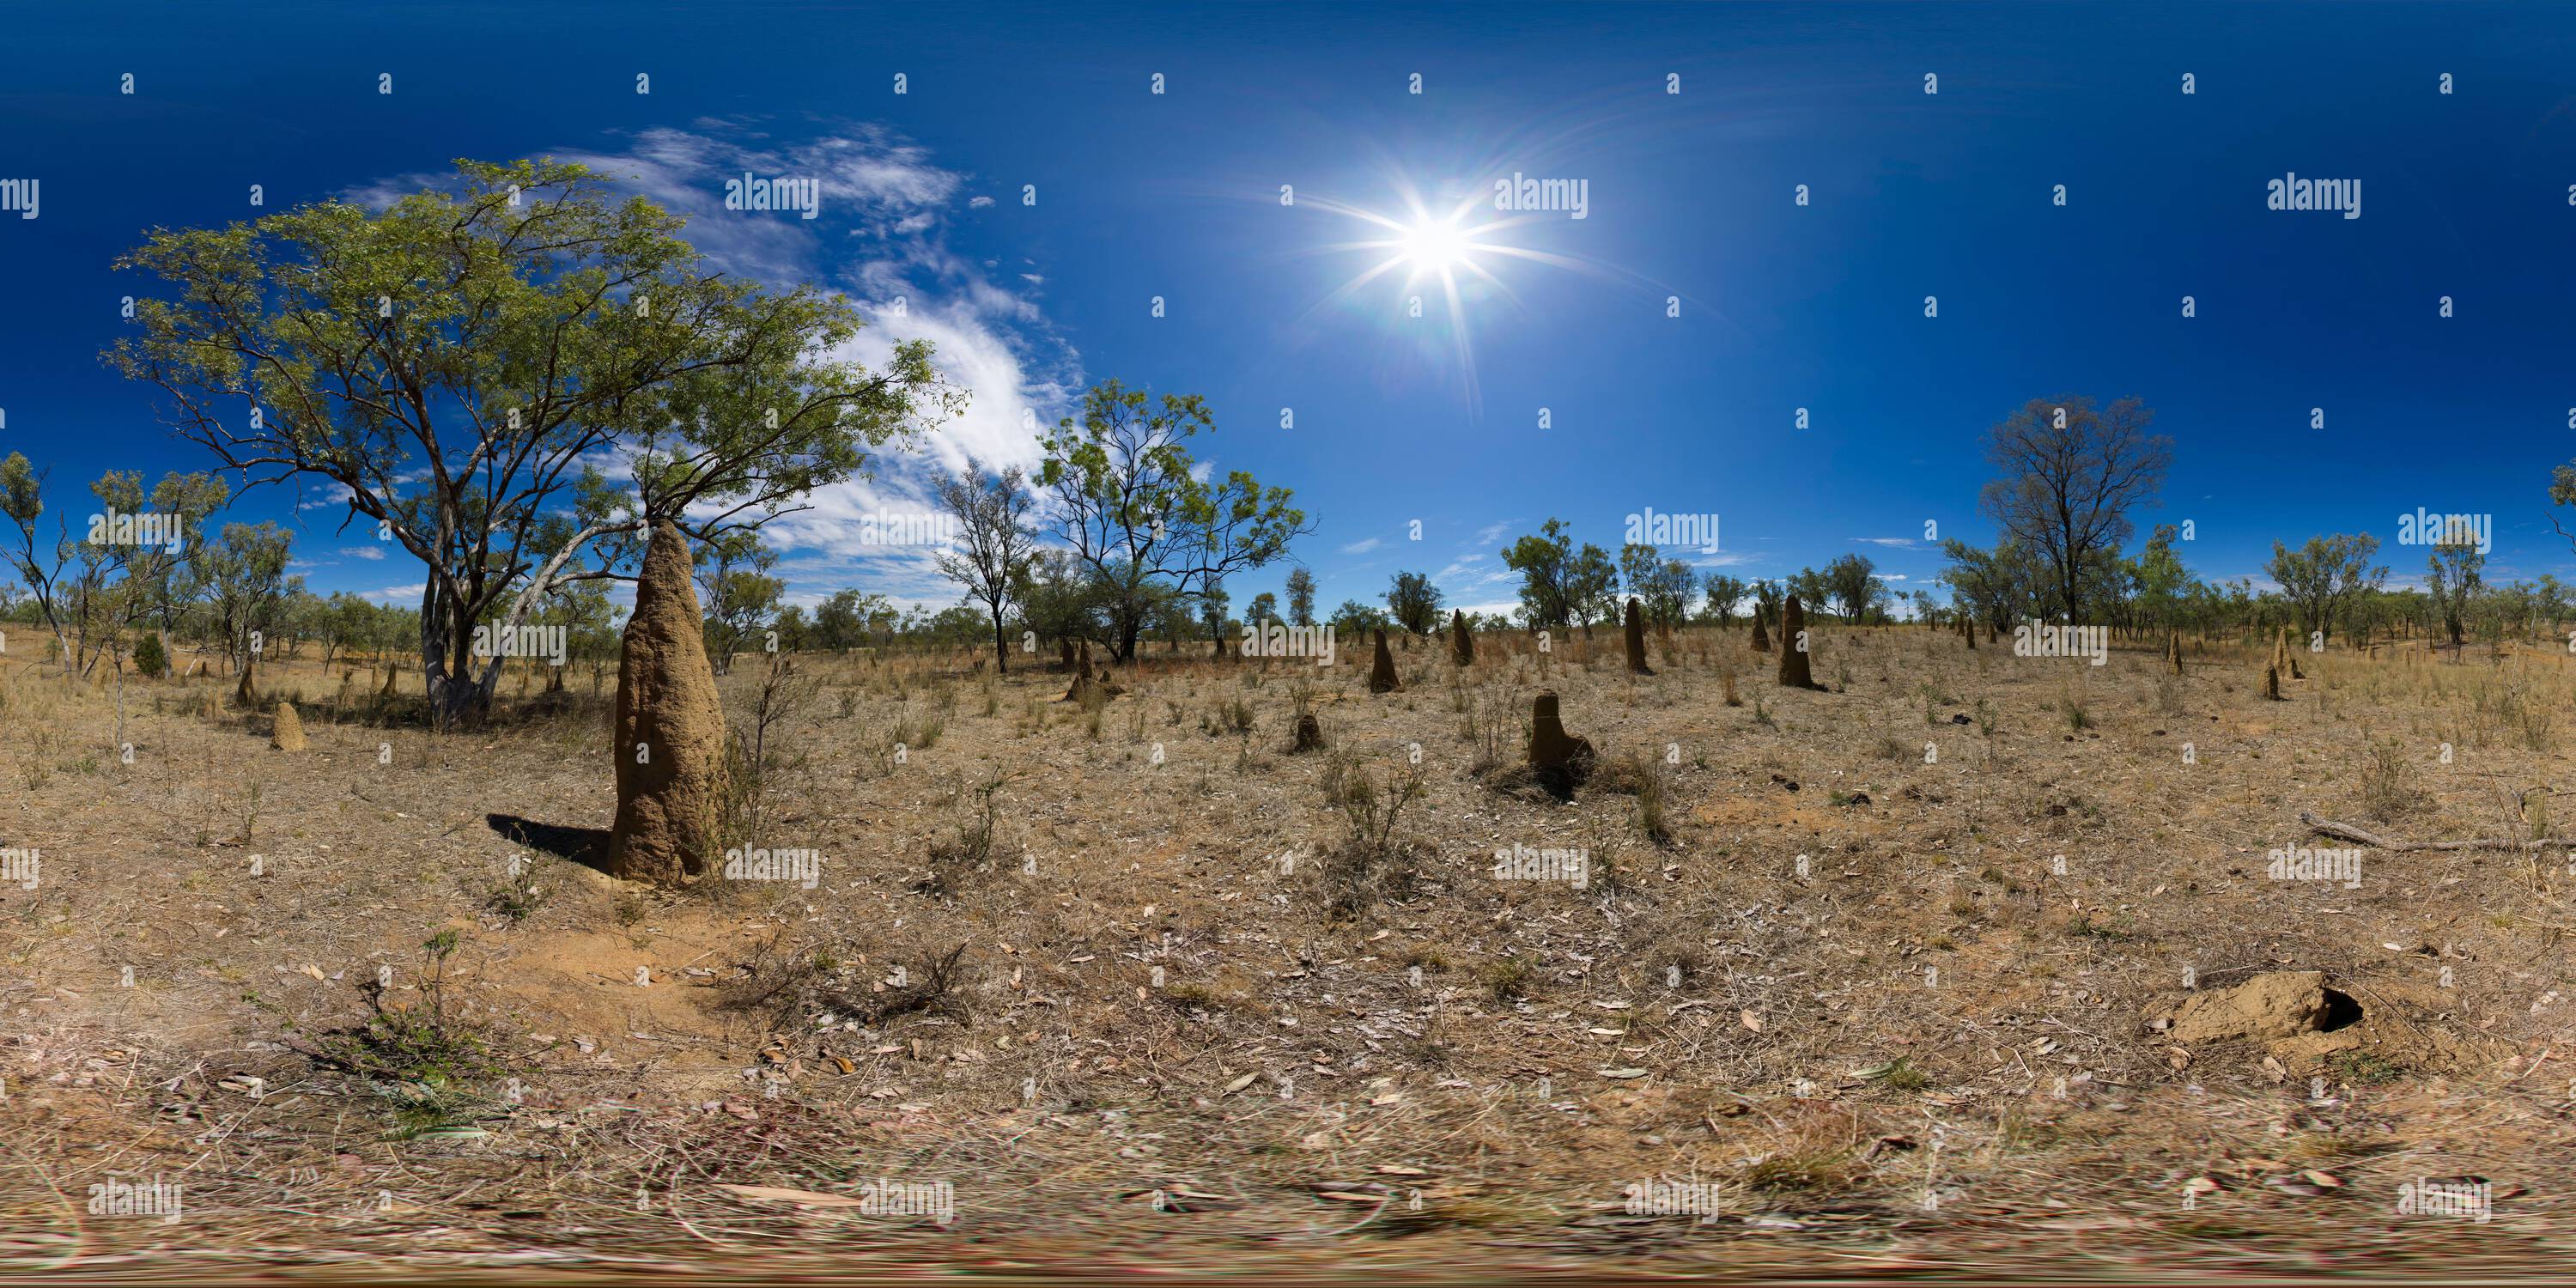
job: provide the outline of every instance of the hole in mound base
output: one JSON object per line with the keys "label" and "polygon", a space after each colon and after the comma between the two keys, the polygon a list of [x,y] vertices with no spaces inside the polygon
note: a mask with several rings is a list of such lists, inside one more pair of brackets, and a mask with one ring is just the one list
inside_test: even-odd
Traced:
{"label": "hole in mound base", "polygon": [[2328,988],[2324,990],[2325,1006],[2318,1028],[2319,1032],[2333,1032],[2360,1023],[2364,1017],[2363,1009],[2355,999],[2338,990]]}

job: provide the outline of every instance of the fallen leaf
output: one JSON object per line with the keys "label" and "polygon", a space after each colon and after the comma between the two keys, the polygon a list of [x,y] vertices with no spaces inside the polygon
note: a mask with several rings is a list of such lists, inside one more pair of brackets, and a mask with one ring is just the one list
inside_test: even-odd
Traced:
{"label": "fallen leaf", "polygon": [[862,1200],[846,1196],[779,1187],[722,1184],[717,1187],[747,1199],[795,1203],[808,1206],[829,1207],[855,1207],[861,1205]]}
{"label": "fallen leaf", "polygon": [[1758,1033],[1764,1032],[1764,1025],[1760,1017],[1750,1009],[1746,1009],[1740,1012],[1739,1019],[1742,1024],[1747,1030]]}

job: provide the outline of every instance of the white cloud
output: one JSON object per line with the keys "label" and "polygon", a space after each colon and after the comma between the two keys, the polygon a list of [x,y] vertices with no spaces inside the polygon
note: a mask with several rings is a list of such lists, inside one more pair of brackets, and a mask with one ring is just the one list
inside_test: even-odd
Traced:
{"label": "white cloud", "polygon": [[1366,553],[1375,549],[1382,544],[1381,538],[1370,537],[1340,547],[1340,552],[1346,554],[1359,554]]}
{"label": "white cloud", "polygon": [[[750,122],[701,120],[684,129],[657,127],[630,135],[624,150],[554,149],[548,154],[593,167],[617,194],[646,196],[690,221],[682,233],[719,270],[782,285],[810,283],[853,299],[870,324],[833,356],[880,369],[903,341],[927,340],[942,377],[968,396],[962,411],[913,444],[889,444],[869,462],[874,479],[853,479],[801,499],[808,509],[770,521],[763,531],[782,558],[791,601],[855,583],[895,598],[909,592],[944,607],[955,595],[933,566],[934,550],[858,545],[854,515],[929,510],[932,477],[958,470],[970,455],[995,468],[1038,463],[1037,432],[1072,409],[1085,382],[1078,354],[1054,332],[1033,302],[948,247],[948,219],[958,209],[990,206],[993,199],[963,194],[967,175],[935,164],[929,150],[880,125],[845,123],[818,137],[788,143]],[[724,180],[747,173],[762,177],[814,179],[820,189],[819,218],[724,209]],[[396,176],[346,195],[378,207],[407,192],[453,184],[453,175]],[[601,464],[615,477],[626,472],[613,455]],[[1030,288],[1045,280],[1033,272],[1015,274]],[[344,503],[346,490],[306,508]]]}
{"label": "white cloud", "polygon": [[1853,542],[1878,545],[1884,547],[1909,550],[1920,548],[1920,543],[1913,538],[1893,537],[1854,537]]}
{"label": "white cloud", "polygon": [[381,548],[372,546],[359,546],[355,547],[340,547],[339,554],[363,560],[375,561],[385,559],[385,553]]}

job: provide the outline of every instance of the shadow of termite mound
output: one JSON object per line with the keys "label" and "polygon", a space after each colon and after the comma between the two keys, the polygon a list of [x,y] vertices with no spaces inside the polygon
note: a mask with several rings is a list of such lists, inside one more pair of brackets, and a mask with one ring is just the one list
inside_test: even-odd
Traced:
{"label": "shadow of termite mound", "polygon": [[606,829],[571,827],[543,823],[513,815],[493,813],[487,815],[487,823],[494,832],[513,843],[606,872],[609,833]]}

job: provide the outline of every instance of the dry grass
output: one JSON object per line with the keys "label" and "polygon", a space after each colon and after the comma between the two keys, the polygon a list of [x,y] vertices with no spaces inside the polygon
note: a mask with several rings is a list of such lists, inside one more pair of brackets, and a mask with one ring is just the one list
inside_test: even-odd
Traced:
{"label": "dry grass", "polygon": [[[84,1247],[291,1246],[429,1258],[608,1243],[646,1259],[770,1258],[881,1257],[908,1255],[930,1227],[742,1200],[720,1182],[844,1192],[876,1175],[948,1180],[979,1239],[1042,1260],[1139,1244],[1286,1268],[1290,1236],[1352,1265],[1517,1264],[1786,1267],[1901,1224],[1918,1257],[1994,1275],[2081,1227],[2096,1250],[2176,1268],[2223,1246],[2293,1249],[2338,1265],[2472,1264],[2547,1239],[2569,1177],[2559,1061],[2523,1077],[2567,1036],[2565,857],[2481,852],[2365,856],[2361,889],[2265,880],[2265,851],[2300,844],[2299,808],[2431,839],[2543,825],[2572,674],[2549,650],[2436,658],[2420,647],[2310,656],[2283,704],[2258,701],[2259,645],[2196,641],[2179,679],[2144,642],[2081,674],[1926,630],[1816,631],[1825,693],[1780,691],[1738,633],[1680,632],[1649,680],[1626,676],[1615,648],[1492,633],[1463,673],[1437,648],[1399,652],[1406,690],[1372,699],[1349,668],[1154,658],[1116,672],[1122,696],[1069,705],[1054,672],[979,673],[967,656],[797,658],[812,695],[759,722],[759,667],[724,678],[727,705],[763,765],[746,843],[822,855],[818,884],[738,883],[675,895],[627,889],[573,860],[610,818],[603,695],[508,695],[491,730],[433,739],[406,698],[289,663],[268,683],[307,702],[310,754],[268,752],[264,716],[206,704],[228,681],[130,681],[123,700],[132,764],[117,755],[115,702],[0,660],[0,843],[42,848],[44,879],[0,908],[1,1003],[14,1018],[0,1190],[36,1249],[83,1187],[110,1174],[187,1176],[186,1222],[86,1221]],[[2282,964],[2328,970],[2367,1002],[2386,1043],[2274,1079],[2256,1051],[2209,1046],[2176,1069],[2147,1006]],[[360,984],[389,966],[388,1014],[429,1000],[420,944],[449,931],[435,1013],[489,1056],[425,1128],[397,1075],[318,1062],[283,1039],[367,1024]],[[1602,778],[1567,804],[1491,785],[1518,757],[1538,687],[1606,754]],[[2453,1226],[2387,1216],[2400,1180],[2455,1172],[2528,1187],[2464,1258]],[[1728,1197],[1720,1226],[1617,1213],[1623,1185],[1696,1175]],[[2294,1150],[2334,1169],[2346,1196],[2300,1200],[2242,1170]],[[1589,883],[1494,880],[1496,849],[1584,850]],[[1284,755],[1298,711],[1327,726],[1328,752]],[[1388,1187],[1386,1205],[1316,1198],[1322,1184]],[[2225,1186],[2183,1209],[2180,1182],[2204,1173]]]}

